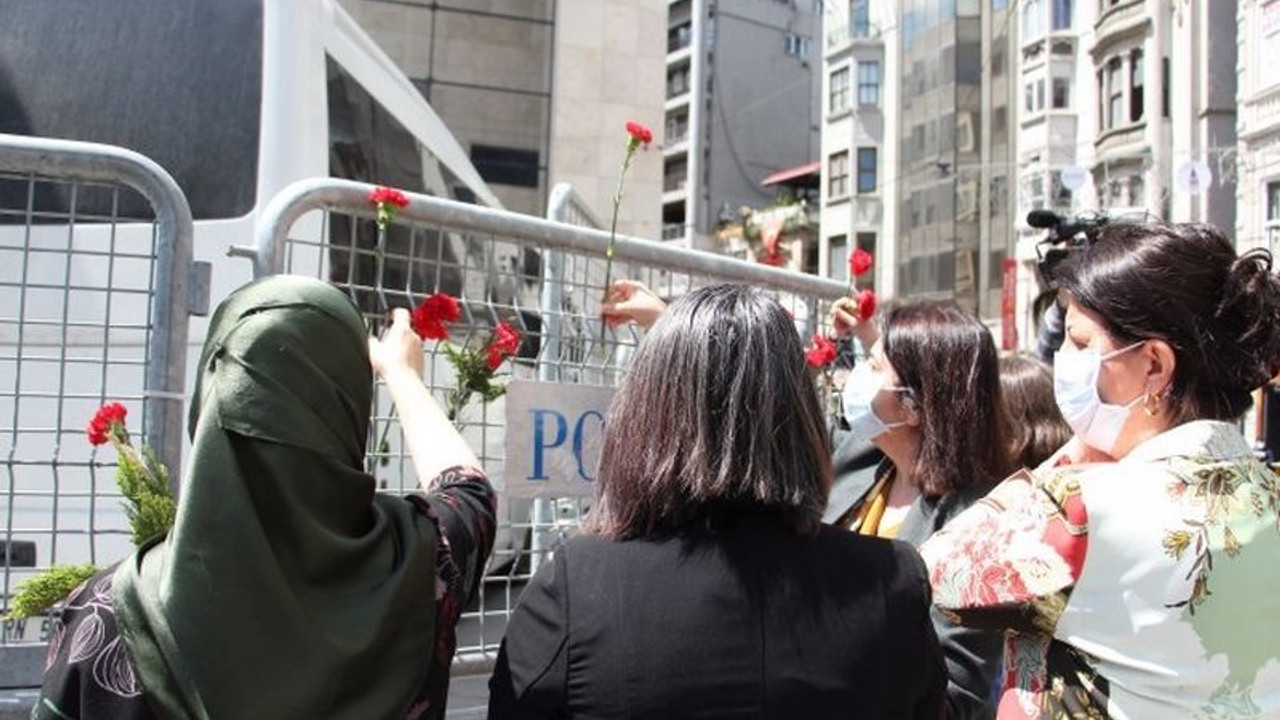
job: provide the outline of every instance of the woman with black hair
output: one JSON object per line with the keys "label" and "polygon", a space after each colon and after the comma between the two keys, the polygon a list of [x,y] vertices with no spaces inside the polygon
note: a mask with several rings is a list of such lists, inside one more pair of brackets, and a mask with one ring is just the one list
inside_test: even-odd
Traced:
{"label": "woman with black hair", "polygon": [[[985,494],[1012,469],[1010,433],[1002,397],[998,354],[989,330],[977,318],[949,300],[900,303],[887,310],[878,325],[858,321],[852,299],[842,298],[832,305],[831,316],[838,334],[855,336],[870,351],[868,360],[854,367],[843,383],[844,419],[835,432],[836,485],[826,512],[827,520],[860,534],[896,538],[918,546]],[[994,712],[994,688],[1001,651],[1001,636],[996,632],[958,627],[935,613],[934,621],[948,669],[947,716],[953,720],[990,718]]]}
{"label": "woman with black hair", "polygon": [[719,285],[700,289],[672,304],[645,336],[608,412],[595,504],[581,535],[569,541],[531,581],[512,615],[490,686],[490,718],[921,718],[938,719],[944,705],[945,672],[929,617],[930,600],[917,555],[909,545],[855,535],[820,523],[831,480],[830,448],[818,398],[792,320],[778,303],[745,286]]}
{"label": "woman with black hair", "polygon": [[1255,459],[1237,424],[1256,390],[1280,369],[1280,282],[1264,249],[1238,255],[1223,233],[1204,225],[1114,224],[1101,230],[1097,241],[1079,251],[1059,279],[1068,296],[1065,342],[1054,363],[1055,398],[1075,437],[1038,471],[1013,476],[923,545],[938,605],[960,623],[1008,630],[1000,718],[1280,718],[1280,490],[1280,479]]}

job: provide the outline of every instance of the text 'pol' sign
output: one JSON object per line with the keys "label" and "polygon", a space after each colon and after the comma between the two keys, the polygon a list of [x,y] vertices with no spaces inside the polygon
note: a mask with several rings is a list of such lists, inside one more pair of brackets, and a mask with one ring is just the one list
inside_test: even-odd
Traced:
{"label": "text 'pol' sign", "polygon": [[545,496],[566,497],[592,495],[594,489],[607,409],[614,394],[614,388],[588,385],[575,385],[514,380],[508,385],[506,394],[505,487],[508,495],[520,497]]}

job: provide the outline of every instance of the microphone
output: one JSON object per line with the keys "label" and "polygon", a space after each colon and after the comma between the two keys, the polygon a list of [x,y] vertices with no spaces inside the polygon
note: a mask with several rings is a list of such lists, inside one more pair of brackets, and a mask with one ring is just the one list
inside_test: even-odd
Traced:
{"label": "microphone", "polygon": [[1056,213],[1050,210],[1042,209],[1037,209],[1029,212],[1026,217],[1026,221],[1029,226],[1042,229],[1050,229],[1057,228],[1064,220]]}

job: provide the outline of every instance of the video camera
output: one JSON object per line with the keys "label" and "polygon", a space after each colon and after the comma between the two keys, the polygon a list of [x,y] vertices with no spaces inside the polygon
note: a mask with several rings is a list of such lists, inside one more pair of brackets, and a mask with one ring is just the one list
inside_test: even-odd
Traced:
{"label": "video camera", "polygon": [[1099,231],[1112,220],[1105,212],[1082,213],[1072,217],[1063,216],[1050,210],[1038,209],[1029,212],[1025,220],[1029,226],[1046,230],[1049,235],[1037,244],[1038,270],[1044,283],[1051,288],[1056,285],[1054,276],[1057,268],[1072,252],[1095,242]]}

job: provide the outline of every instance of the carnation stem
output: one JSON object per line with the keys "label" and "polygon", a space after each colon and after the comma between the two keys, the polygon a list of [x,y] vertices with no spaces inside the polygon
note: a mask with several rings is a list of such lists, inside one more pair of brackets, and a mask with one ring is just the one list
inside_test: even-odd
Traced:
{"label": "carnation stem", "polygon": [[[618,178],[612,201],[612,215],[610,229],[610,236],[606,251],[606,268],[604,280],[604,301],[608,300],[610,292],[612,277],[612,267],[616,244],[616,230],[620,206],[623,195],[624,179],[636,152],[639,143],[633,141],[628,143],[627,150]],[[607,324],[602,320],[600,340],[601,348],[604,346]]]}

